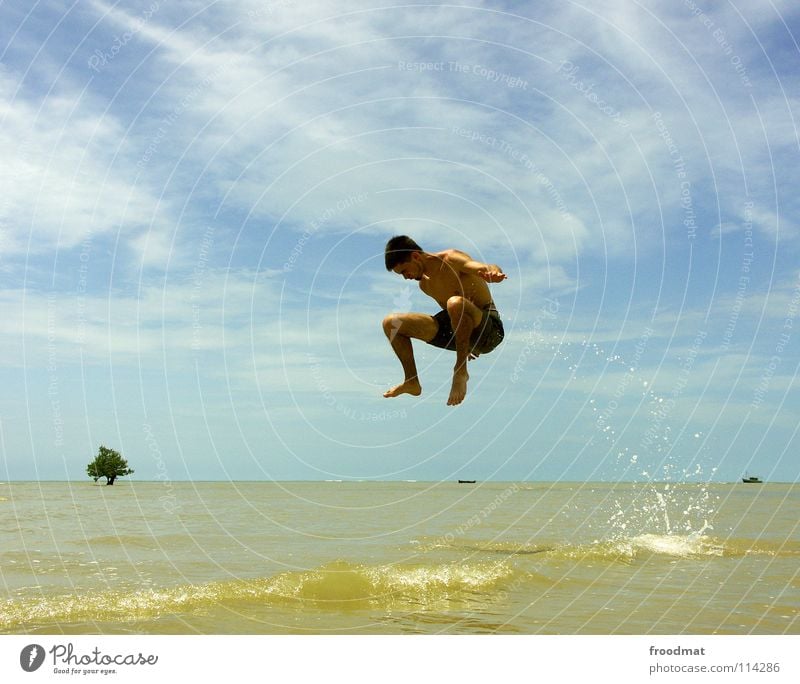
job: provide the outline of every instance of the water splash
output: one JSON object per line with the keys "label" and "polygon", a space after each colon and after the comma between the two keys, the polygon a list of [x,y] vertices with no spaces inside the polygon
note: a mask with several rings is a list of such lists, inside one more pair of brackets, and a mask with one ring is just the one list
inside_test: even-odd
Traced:
{"label": "water splash", "polygon": [[[597,455],[602,461],[597,470],[611,481],[634,481],[637,491],[632,503],[623,507],[618,500],[609,499],[605,524],[605,537],[613,539],[649,534],[684,534],[699,537],[711,529],[719,497],[712,494],[708,484],[718,469],[709,462],[710,454],[704,429],[676,418],[676,407],[686,386],[688,361],[681,361],[677,382],[665,391],[660,391],[644,365],[648,346],[654,331],[646,327],[628,358],[615,349],[610,352],[592,341],[571,342],[540,336],[538,349],[554,367],[564,367],[570,382],[582,383],[588,396],[585,407],[590,423],[590,442],[598,451]],[[602,519],[604,511],[598,510],[598,517]]]}

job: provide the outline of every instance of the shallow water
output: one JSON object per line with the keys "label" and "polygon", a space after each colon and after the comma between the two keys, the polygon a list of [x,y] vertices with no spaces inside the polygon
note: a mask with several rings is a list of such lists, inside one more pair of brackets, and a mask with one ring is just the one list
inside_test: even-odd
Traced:
{"label": "shallow water", "polygon": [[800,489],[797,485],[493,483],[475,484],[383,482],[306,483],[142,483],[119,481],[113,488],[81,483],[9,483],[0,485],[0,574],[4,595],[0,603],[1,633],[547,633],[800,634]]}

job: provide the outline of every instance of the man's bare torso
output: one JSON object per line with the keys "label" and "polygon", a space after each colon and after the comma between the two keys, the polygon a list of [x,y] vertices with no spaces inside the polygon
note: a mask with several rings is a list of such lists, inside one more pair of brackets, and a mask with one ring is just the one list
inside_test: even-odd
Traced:
{"label": "man's bare torso", "polygon": [[434,299],[445,310],[447,306],[447,300],[453,296],[462,296],[481,309],[492,303],[492,298],[486,280],[476,275],[461,273],[448,264],[448,257],[454,254],[465,254],[456,250],[447,250],[433,254],[439,263],[426,271],[425,275],[419,282],[420,289],[426,294]]}

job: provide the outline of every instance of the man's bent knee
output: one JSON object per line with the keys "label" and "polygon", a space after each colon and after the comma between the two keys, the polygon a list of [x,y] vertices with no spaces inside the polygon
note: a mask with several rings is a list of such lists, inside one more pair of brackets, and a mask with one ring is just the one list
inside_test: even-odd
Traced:
{"label": "man's bent knee", "polygon": [[458,327],[462,321],[468,324],[473,328],[478,325],[480,318],[475,316],[481,315],[475,311],[477,311],[476,307],[464,297],[455,295],[450,297],[446,302],[447,311],[454,329]]}
{"label": "man's bent knee", "polygon": [[382,327],[385,334],[389,335],[392,330],[396,330],[399,326],[396,316],[391,314],[384,317],[382,323]]}
{"label": "man's bent knee", "polygon": [[395,314],[390,314],[383,319],[382,326],[385,334],[390,339],[397,335],[402,325],[402,321],[399,315]]}
{"label": "man's bent knee", "polygon": [[[460,296],[451,296],[446,303],[446,309],[450,319],[452,326],[454,330],[460,325],[466,315],[466,308],[465,304],[466,300]],[[467,321],[471,322],[467,317]]]}
{"label": "man's bent knee", "polygon": [[449,297],[446,304],[447,311],[450,315],[459,314],[464,311],[466,301],[464,297],[456,295]]}

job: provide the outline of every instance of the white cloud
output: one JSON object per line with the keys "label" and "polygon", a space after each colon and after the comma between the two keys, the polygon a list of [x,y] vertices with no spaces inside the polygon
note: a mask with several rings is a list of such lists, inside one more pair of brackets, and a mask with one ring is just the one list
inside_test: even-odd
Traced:
{"label": "white cloud", "polygon": [[135,184],[132,170],[122,171],[123,165],[115,162],[116,155],[126,156],[128,151],[122,124],[104,110],[103,102],[92,96],[69,92],[50,96],[38,103],[26,99],[19,83],[7,72],[0,83],[2,126],[0,130],[0,153],[3,158],[2,176],[6,200],[0,207],[0,220],[4,226],[6,252],[25,252],[40,254],[57,248],[69,249],[80,245],[87,235],[125,233],[133,228],[149,226],[151,230],[162,230],[167,224],[156,198],[145,189]]}
{"label": "white cloud", "polygon": [[149,366],[161,363],[178,367],[195,362],[194,352],[232,353],[236,358],[247,357],[251,349],[251,336],[258,333],[258,317],[275,315],[273,310],[253,312],[252,305],[276,300],[277,284],[245,271],[232,274],[209,270],[190,280],[170,281],[167,287],[143,284],[135,291],[112,291],[105,294],[74,292],[47,292],[40,290],[3,290],[0,294],[4,315],[0,325],[4,340],[2,359],[6,366],[21,366],[23,349],[29,364],[37,358],[44,365],[49,352],[57,353],[60,363],[66,365],[110,361],[115,364],[145,363]]}

